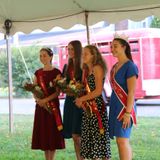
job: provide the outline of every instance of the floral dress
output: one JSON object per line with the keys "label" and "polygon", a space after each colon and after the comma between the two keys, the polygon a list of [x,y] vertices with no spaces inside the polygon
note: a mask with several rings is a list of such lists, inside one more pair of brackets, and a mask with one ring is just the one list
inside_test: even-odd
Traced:
{"label": "floral dress", "polygon": [[[95,98],[97,106],[98,109],[102,119],[102,122],[104,130],[104,134],[100,134],[99,129],[97,116],[93,113],[93,115],[91,116],[87,116],[89,115],[85,112],[83,112],[82,121],[82,129],[81,148],[81,156],[84,158],[90,159],[97,158],[106,158],[104,157],[110,158],[111,156],[110,144],[108,122],[107,110],[105,106],[104,106],[104,102],[102,96],[102,95],[96,98]],[[90,90],[93,91],[95,88],[95,78],[93,74],[90,74],[87,79]],[[104,107],[104,109],[102,108]]]}

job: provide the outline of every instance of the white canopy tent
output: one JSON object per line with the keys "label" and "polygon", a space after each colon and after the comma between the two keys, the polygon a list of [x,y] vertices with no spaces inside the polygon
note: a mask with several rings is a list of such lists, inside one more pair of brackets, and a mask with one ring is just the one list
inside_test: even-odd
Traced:
{"label": "white canopy tent", "polygon": [[43,0],[0,0],[0,31],[5,32],[3,27],[6,19],[10,19],[13,24],[11,30],[11,34],[21,31],[25,33],[29,33],[35,29],[40,29],[44,31],[48,31],[55,26],[58,26],[66,29],[71,27],[75,24],[86,24],[86,15],[88,15],[88,25],[92,25],[100,21],[106,21],[110,23],[114,23],[124,19],[139,20],[143,19],[148,16],[154,15],[160,18],[160,1],[158,0],[98,0]]}
{"label": "white canopy tent", "polygon": [[106,21],[110,23],[114,23],[124,19],[139,20],[144,19],[145,17],[153,15],[160,18],[160,0],[99,0],[0,0],[0,31],[6,35],[6,39],[8,60],[9,80],[9,99],[10,129],[11,133],[13,128],[12,99],[12,76],[11,55],[9,41],[9,36],[21,31],[25,33],[29,33],[35,29],[40,29],[44,31],[48,31],[54,27],[58,26],[66,29],[71,27],[76,24],[82,24],[86,25],[87,33],[87,37],[89,41],[89,30],[88,26],[92,25],[100,21]]}

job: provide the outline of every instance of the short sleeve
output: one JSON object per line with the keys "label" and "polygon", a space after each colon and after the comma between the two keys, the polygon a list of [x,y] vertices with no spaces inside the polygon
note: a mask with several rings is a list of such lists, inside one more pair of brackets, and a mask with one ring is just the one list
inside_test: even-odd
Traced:
{"label": "short sleeve", "polygon": [[138,69],[137,65],[132,62],[131,61],[128,65],[127,73],[126,77],[129,78],[133,76],[136,76],[138,79]]}
{"label": "short sleeve", "polygon": [[56,74],[59,75],[59,74],[62,75],[62,74],[60,70],[56,68]]}
{"label": "short sleeve", "polygon": [[67,64],[66,63],[63,67],[62,74],[63,77],[65,77],[67,68]]}
{"label": "short sleeve", "polygon": [[37,78],[38,73],[43,70],[42,69],[41,67],[40,69],[36,70],[34,74]]}

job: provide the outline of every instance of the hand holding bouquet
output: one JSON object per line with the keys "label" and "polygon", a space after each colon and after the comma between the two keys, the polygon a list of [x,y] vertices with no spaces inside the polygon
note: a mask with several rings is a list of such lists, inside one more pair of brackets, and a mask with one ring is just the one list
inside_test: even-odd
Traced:
{"label": "hand holding bouquet", "polygon": [[[38,101],[40,99],[46,98],[45,97],[45,95],[41,88],[41,87],[36,84],[26,82],[26,84],[25,82],[22,88],[27,91],[32,93],[33,94],[35,99]],[[47,104],[43,106],[50,114],[52,109],[48,106],[50,105],[48,105]]]}
{"label": "hand holding bouquet", "polygon": [[[51,95],[49,94],[48,89],[49,89],[45,83],[44,79],[43,78],[43,73],[40,69],[37,75],[37,78],[39,83],[38,83],[39,85],[31,83],[23,83],[24,85],[23,84],[23,89],[25,89],[27,91],[32,92],[38,104],[43,107],[50,113],[54,115],[57,127],[57,128],[60,132],[63,128],[62,121],[59,109],[58,108],[59,106],[55,103],[57,102],[50,100],[52,101],[48,101],[47,97]],[[49,86],[52,87],[54,86]]]}
{"label": "hand holding bouquet", "polygon": [[36,84],[31,83],[27,83],[27,81],[23,86],[22,88],[27,91],[29,92],[33,92],[32,93],[36,98],[40,99],[44,98],[44,94],[40,87]]}
{"label": "hand holding bouquet", "polygon": [[[99,130],[100,134],[104,134],[104,130],[101,117],[100,113],[97,106],[95,98],[89,100],[83,101],[84,96],[83,98],[83,96],[79,98],[76,98],[75,102],[77,106],[82,107],[82,108],[86,113],[88,117],[90,117],[94,115],[92,114],[96,115],[96,116],[98,120]],[[87,83],[86,88],[87,93],[91,92],[89,87]],[[102,110],[103,112],[105,111],[103,110]],[[103,105],[102,108],[104,107]]]}

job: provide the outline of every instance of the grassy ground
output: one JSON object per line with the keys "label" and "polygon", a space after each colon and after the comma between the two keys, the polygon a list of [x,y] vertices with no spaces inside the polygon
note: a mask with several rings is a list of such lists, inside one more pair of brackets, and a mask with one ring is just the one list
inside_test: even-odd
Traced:
{"label": "grassy ground", "polygon": [[[33,116],[34,115],[14,115],[14,130],[12,134],[8,134],[8,115],[4,115],[0,114],[0,160],[42,160],[44,159],[43,152],[39,151],[34,151],[30,149],[32,132]],[[138,118],[139,123],[137,127],[133,129],[131,140],[132,148],[133,148],[134,160],[159,160],[160,158],[160,152],[159,148],[160,144],[160,128],[159,130],[160,122],[160,118]],[[73,146],[73,144],[71,140],[67,140],[69,141],[66,141],[66,149],[64,150],[58,151],[56,155],[56,160],[75,160],[75,156]],[[118,153],[114,139],[111,144],[112,144],[112,160],[118,160]]]}

